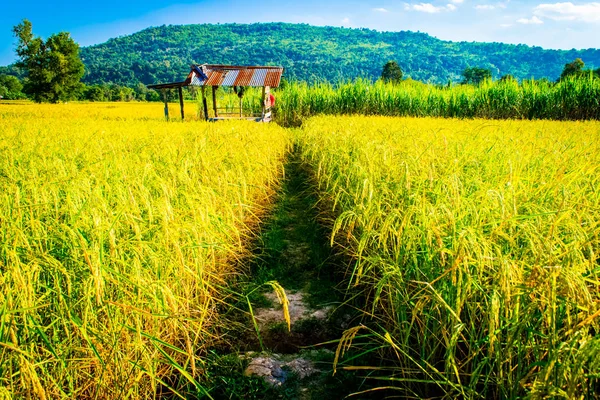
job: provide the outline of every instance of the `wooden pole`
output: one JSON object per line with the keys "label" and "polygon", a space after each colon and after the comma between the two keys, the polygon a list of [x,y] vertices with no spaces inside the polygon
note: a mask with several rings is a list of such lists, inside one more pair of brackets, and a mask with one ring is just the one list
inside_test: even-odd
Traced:
{"label": "wooden pole", "polygon": [[161,91],[163,92],[164,106],[164,112],[166,120],[169,121],[169,113],[167,97],[167,91],[168,90],[164,89]]}
{"label": "wooden pole", "polygon": [[178,90],[180,106],[181,112],[181,116],[183,122],[184,120],[184,105],[183,96],[182,87],[179,87]]}
{"label": "wooden pole", "polygon": [[203,109],[205,117],[205,121],[209,119],[208,112],[207,100],[205,94],[205,86],[202,86],[202,93],[203,105]]}
{"label": "wooden pole", "polygon": [[218,118],[217,104],[216,99],[216,92],[218,87],[213,85],[212,90],[213,108],[215,116],[215,118]]}
{"label": "wooden pole", "polygon": [[265,100],[266,88],[264,85],[262,88],[262,111],[261,120],[264,119],[265,115]]}

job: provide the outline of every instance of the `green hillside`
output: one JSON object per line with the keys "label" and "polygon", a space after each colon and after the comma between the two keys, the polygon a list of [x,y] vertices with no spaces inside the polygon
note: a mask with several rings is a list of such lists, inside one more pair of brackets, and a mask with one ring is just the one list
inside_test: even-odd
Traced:
{"label": "green hillside", "polygon": [[321,80],[334,81],[358,77],[377,78],[384,63],[390,60],[397,60],[407,77],[427,82],[445,83],[449,80],[458,81],[465,67],[474,66],[491,69],[495,79],[508,73],[520,79],[543,78],[554,80],[559,76],[564,64],[581,57],[588,67],[600,67],[600,49],[560,51],[527,46],[497,43],[453,42],[440,40],[426,34],[406,31],[396,32],[380,32],[375,30],[312,26],[304,24],[269,23],[261,24],[183,25],[152,27],[134,34],[113,39],[98,45],[82,48],[81,55],[86,67],[84,82],[89,84],[109,82],[130,85],[172,81],[184,78],[191,63],[260,64],[275,64],[285,66],[287,78],[310,81]]}
{"label": "green hillside", "polygon": [[267,23],[263,24],[186,25],[153,27],[128,36],[112,39],[105,43],[81,49],[86,68],[85,83],[113,82],[127,84],[163,82],[182,79],[189,70],[189,63],[266,64],[277,64],[285,67],[287,79],[314,80],[324,79],[331,81],[362,76],[372,78],[379,76],[384,63],[392,59],[398,61],[406,75],[418,80],[441,83],[458,79],[466,66],[489,67],[496,78],[508,73],[521,79],[546,77],[553,80],[559,76],[564,64],[578,57],[582,58],[588,66],[600,66],[600,50],[594,49],[575,51],[545,50],[539,47],[493,43],[459,42],[442,41],[423,33],[407,32],[382,32],[366,29],[353,29],[330,27],[318,27],[302,24]]}

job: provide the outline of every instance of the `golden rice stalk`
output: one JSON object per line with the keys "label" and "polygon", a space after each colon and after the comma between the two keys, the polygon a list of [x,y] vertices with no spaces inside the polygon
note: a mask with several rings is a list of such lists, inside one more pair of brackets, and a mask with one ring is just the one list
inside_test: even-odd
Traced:
{"label": "golden rice stalk", "polygon": [[350,349],[353,341],[359,330],[364,326],[360,325],[348,329],[343,333],[341,337],[337,347],[333,364],[333,374],[337,373],[337,366],[340,356],[344,357],[343,356],[346,351]]}
{"label": "golden rice stalk", "polygon": [[291,331],[291,320],[289,312],[289,301],[285,292],[284,288],[276,281],[270,281],[265,284],[270,285],[273,289],[279,301],[282,305],[284,317],[288,327],[288,331]]}

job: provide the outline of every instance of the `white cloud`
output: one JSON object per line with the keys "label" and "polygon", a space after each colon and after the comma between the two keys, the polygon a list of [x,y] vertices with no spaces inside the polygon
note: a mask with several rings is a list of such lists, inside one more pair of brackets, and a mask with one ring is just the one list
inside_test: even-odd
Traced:
{"label": "white cloud", "polygon": [[600,22],[600,3],[596,2],[577,4],[577,5],[570,2],[560,2],[562,3],[544,4],[540,4],[534,8],[534,15],[548,18],[559,21],[563,20],[568,21]]}
{"label": "white cloud", "polygon": [[465,1],[463,0],[449,0],[451,3],[456,4],[461,4]]}
{"label": "white cloud", "polygon": [[388,12],[388,10],[384,8],[373,8],[372,10],[377,12],[386,13]]}
{"label": "white cloud", "polygon": [[475,9],[483,11],[488,11],[493,10],[497,7],[493,5],[477,5],[476,4]]}
{"label": "white cloud", "polygon": [[457,7],[452,4],[448,4],[445,6],[435,6],[430,3],[421,3],[415,4],[410,5],[405,3],[405,9],[415,11],[429,13],[437,13],[447,11],[455,11]]}
{"label": "white cloud", "polygon": [[518,19],[516,22],[523,24],[532,25],[536,25],[543,24],[543,21],[536,16],[533,16],[533,17],[529,19],[525,18]]}
{"label": "white cloud", "polygon": [[508,28],[512,26],[512,24],[500,24],[500,27],[504,28]]}
{"label": "white cloud", "polygon": [[349,26],[351,23],[351,22],[350,18],[346,17],[342,19],[341,23],[345,26]]}

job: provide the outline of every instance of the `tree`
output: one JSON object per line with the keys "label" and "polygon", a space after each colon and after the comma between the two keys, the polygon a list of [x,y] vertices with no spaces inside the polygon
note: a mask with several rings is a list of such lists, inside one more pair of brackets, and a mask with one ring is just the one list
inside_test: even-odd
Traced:
{"label": "tree", "polygon": [[488,69],[476,67],[467,67],[462,74],[464,78],[462,84],[473,84],[477,85],[487,79],[492,79],[492,72]]}
{"label": "tree", "polygon": [[9,75],[2,74],[0,77],[0,97],[11,100],[20,99],[25,97],[22,92],[23,86],[17,77]]}
{"label": "tree", "polygon": [[564,68],[560,76],[559,80],[563,79],[569,76],[576,76],[580,75],[585,65],[581,58],[576,58],[573,62],[565,64]]}
{"label": "tree", "polygon": [[381,77],[384,82],[398,83],[402,80],[403,74],[401,69],[396,61],[388,61],[384,66],[382,72]]}
{"label": "tree", "polygon": [[79,45],[71,38],[69,33],[63,32],[50,36],[45,42],[39,37],[34,37],[32,30],[32,23],[25,19],[21,23],[13,28],[13,32],[18,40],[16,51],[18,58],[17,66],[24,69],[27,74],[24,84],[24,91],[36,102],[56,102],[69,100],[76,97],[82,89],[81,78],[84,73],[84,66],[79,57]]}
{"label": "tree", "polygon": [[86,100],[93,101],[104,101],[106,100],[103,89],[100,85],[94,85],[90,86],[87,86],[84,92],[84,97]]}

